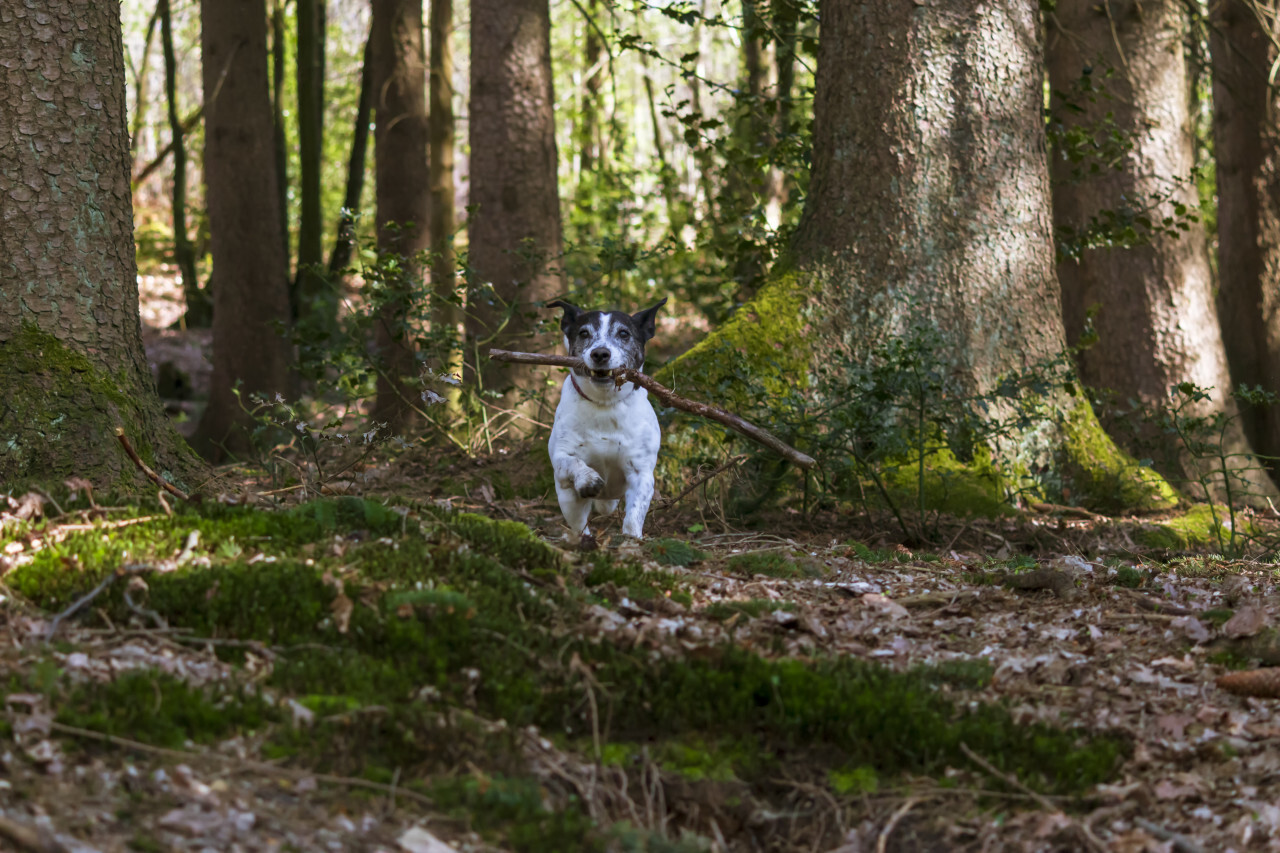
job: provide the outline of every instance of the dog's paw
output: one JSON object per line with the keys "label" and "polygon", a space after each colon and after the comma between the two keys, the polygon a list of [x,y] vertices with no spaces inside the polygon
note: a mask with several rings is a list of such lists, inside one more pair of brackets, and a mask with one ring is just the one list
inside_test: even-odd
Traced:
{"label": "dog's paw", "polygon": [[599,496],[604,490],[605,483],[602,477],[594,471],[590,471],[588,475],[579,477],[575,485],[576,492],[580,498],[593,498]]}

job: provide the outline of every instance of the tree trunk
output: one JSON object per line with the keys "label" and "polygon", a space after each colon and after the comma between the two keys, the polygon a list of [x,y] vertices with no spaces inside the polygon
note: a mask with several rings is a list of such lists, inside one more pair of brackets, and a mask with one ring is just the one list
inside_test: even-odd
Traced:
{"label": "tree trunk", "polygon": [[[1055,157],[1054,218],[1061,233],[1078,232],[1103,210],[1149,216],[1155,227],[1148,229],[1136,218],[1140,246],[1085,248],[1077,260],[1065,260],[1059,267],[1068,340],[1075,342],[1082,331],[1087,313],[1097,307],[1092,322],[1098,340],[1079,356],[1080,376],[1087,386],[1115,391],[1121,400],[1135,400],[1151,413],[1168,409],[1171,387],[1187,381],[1212,390],[1211,399],[1185,413],[1210,417],[1216,412],[1236,413],[1215,303],[1207,237],[1199,222],[1179,222],[1175,206],[1196,207],[1197,193],[1192,175],[1195,164],[1190,70],[1184,48],[1189,26],[1187,8],[1178,0],[1138,4],[1135,0],[1066,0],[1058,5],[1048,53],[1050,80],[1054,92],[1069,92],[1087,71],[1094,87],[1105,86],[1110,96],[1084,102],[1063,120],[1066,127],[1088,128],[1107,114],[1132,146],[1115,165],[1074,180],[1068,158]],[[1194,485],[1218,465],[1216,458],[1197,463],[1168,432],[1130,416],[1124,423],[1108,422],[1109,431],[1134,453],[1153,457],[1162,474]],[[1249,455],[1231,461],[1252,492],[1274,493],[1274,487]],[[1237,420],[1226,433],[1224,451],[1247,455],[1249,447]],[[1171,233],[1158,224],[1167,216],[1175,226]]]}
{"label": "tree trunk", "polygon": [[[233,390],[237,386],[247,408],[250,394],[291,394],[288,289],[277,194],[262,189],[276,187],[275,161],[272,155],[273,124],[267,70],[267,14],[265,0],[201,0],[203,79],[206,107],[204,170],[212,255],[213,325],[213,369],[209,402],[194,438],[198,450],[215,460],[249,452],[251,420]],[[212,98],[222,68],[227,67],[218,98]]]}
{"label": "tree trunk", "polygon": [[519,392],[542,388],[541,375],[532,368],[489,364],[483,354],[489,347],[522,350],[555,344],[555,335],[534,339],[538,306],[564,287],[559,268],[562,249],[561,217],[557,190],[553,84],[551,71],[549,6],[546,0],[472,0],[471,19],[470,199],[474,210],[469,223],[470,264],[476,283],[468,302],[468,364],[477,371],[482,390],[519,389],[505,401],[510,405],[522,405]]}
{"label": "tree trunk", "polygon": [[[454,67],[452,46],[453,14],[452,0],[432,0],[430,7],[429,35],[430,39],[428,157],[430,194],[429,243],[432,258],[431,277],[432,281],[431,324],[436,347],[435,360],[444,372],[457,377],[461,377],[464,310],[459,290],[454,241],[457,224],[455,201],[455,167],[454,148],[456,131],[453,104],[453,79]],[[450,415],[456,411],[459,397],[458,386],[451,386],[447,397]]]}
{"label": "tree trunk", "polygon": [[292,264],[288,210],[288,189],[289,183],[287,134],[284,115],[286,49],[285,0],[271,0],[271,50],[273,130],[273,152],[276,164],[276,186],[279,223],[279,232],[283,247],[283,275],[289,279]]}
{"label": "tree trunk", "polygon": [[165,88],[174,164],[172,199],[172,211],[174,242],[174,258],[181,274],[186,307],[183,322],[188,327],[207,328],[211,320],[211,303],[206,292],[200,288],[196,272],[194,250],[188,238],[186,220],[186,170],[187,162],[184,127],[180,118],[176,98],[176,64],[174,52],[170,0],[160,0],[158,7],[161,23],[161,33],[165,72]]}
{"label": "tree trunk", "polygon": [[321,272],[324,227],[322,219],[321,196],[324,85],[323,72],[324,43],[324,0],[296,0],[297,39],[296,66],[298,112],[300,218],[298,233],[298,258],[296,274],[296,301],[294,312],[300,321],[320,333],[331,333],[336,326],[337,312],[336,292]]}
{"label": "tree trunk", "polygon": [[599,0],[589,0],[583,13],[585,33],[584,64],[585,68],[579,122],[576,134],[580,178],[593,173],[596,167],[597,153],[605,150],[600,143],[599,112],[601,107],[600,96],[604,78],[603,57],[603,40],[597,20]]}
{"label": "tree trunk", "polygon": [[[148,94],[149,69],[151,52],[155,31],[159,21],[160,5],[158,2],[148,21],[141,56],[134,74],[135,81],[134,100],[135,107],[130,130],[131,154],[136,158],[138,138],[145,123],[149,99]],[[133,165],[136,172],[136,160]]]}
{"label": "tree trunk", "polygon": [[[1214,129],[1218,198],[1218,255],[1219,305],[1229,368],[1234,382],[1280,393],[1280,123],[1280,98],[1270,92],[1268,77],[1278,53],[1248,2],[1229,0],[1213,6],[1215,13],[1210,33],[1213,76]],[[1244,407],[1242,417],[1247,437],[1259,454],[1280,457],[1280,407]],[[1277,469],[1272,461],[1273,479]]]}
{"label": "tree trunk", "polygon": [[126,120],[125,74],[119,4],[81,0],[53,2],[34,1],[6,6],[0,31],[0,196],[5,202],[0,221],[0,319],[0,481],[11,489],[28,480],[58,481],[68,476],[87,477],[102,492],[135,487],[145,481],[116,443],[112,430],[121,426],[146,461],[179,482],[202,469],[198,461],[174,431],[161,410],[141,341],[130,185],[130,142]]}
{"label": "tree trunk", "polygon": [[367,39],[363,54],[360,90],[348,164],[345,195],[333,251],[330,256],[329,273],[336,280],[350,264],[356,236],[356,222],[360,209],[366,167],[369,127],[372,112],[373,90],[373,70],[371,58],[371,39]]}
{"label": "tree trunk", "polygon": [[[777,88],[778,108],[775,126],[775,140],[785,140],[793,135],[793,101],[795,82],[796,51],[798,35],[799,13],[798,0],[774,0],[775,47],[777,70]],[[795,178],[775,168],[771,177],[772,182],[769,202],[778,208],[777,219],[781,221],[781,212],[795,190]]]}
{"label": "tree trunk", "polygon": [[[775,271],[768,285],[721,328],[660,373],[690,388],[723,389],[748,411],[756,399],[786,398],[818,377],[840,381],[882,358],[912,327],[929,326],[941,341],[928,355],[964,395],[992,395],[1010,373],[1042,369],[1065,349],[1053,255],[1042,99],[1040,12],[1035,0],[941,0],[923,7],[909,0],[857,3],[822,0],[811,187],[793,247],[799,272]],[[1060,378],[1026,401],[1029,421],[1012,421],[984,441],[998,470],[1015,483],[1019,472],[1039,471],[1039,488],[1071,493],[1073,500],[1114,508],[1123,505],[1169,506],[1173,496],[1165,483],[1144,474],[1103,436],[1088,406],[1067,393]],[[692,455],[698,430],[663,436],[676,459]],[[973,413],[990,429],[1010,411],[997,401]],[[756,378],[755,386],[742,385],[743,374]]]}
{"label": "tree trunk", "polygon": [[380,256],[397,258],[396,273],[383,281],[378,320],[375,326],[375,346],[379,373],[373,419],[387,424],[391,434],[401,432],[412,412],[413,392],[405,381],[417,372],[409,321],[415,295],[421,295],[425,275],[422,253],[428,248],[430,188],[427,161],[426,65],[423,38],[422,0],[374,0],[371,32],[376,118],[375,137],[377,239]]}

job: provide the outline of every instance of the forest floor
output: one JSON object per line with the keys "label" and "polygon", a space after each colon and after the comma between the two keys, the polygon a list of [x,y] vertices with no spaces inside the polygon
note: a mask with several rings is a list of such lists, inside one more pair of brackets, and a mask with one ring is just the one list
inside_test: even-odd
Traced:
{"label": "forest floor", "polygon": [[[198,504],[98,507],[79,483],[50,500],[17,494],[0,513],[0,850],[739,851],[877,851],[1022,850],[1207,851],[1280,849],[1280,721],[1274,699],[1247,698],[1216,687],[1217,678],[1259,664],[1280,665],[1278,567],[1264,540],[1253,559],[1224,559],[1206,544],[1213,523],[1203,508],[1180,517],[1105,518],[1053,507],[1000,519],[935,518],[924,546],[905,547],[892,517],[790,507],[735,520],[701,491],[651,512],[644,543],[621,539],[606,521],[596,551],[565,551],[544,454],[514,446],[477,460],[417,448],[305,487],[269,480],[262,469],[224,469]],[[171,280],[159,275],[142,289],[149,358],[178,366],[189,398],[207,381],[207,333],[165,330],[181,309]],[[1280,542],[1274,520],[1250,516],[1248,530]],[[190,399],[176,399],[170,411],[192,415]]]}
{"label": "forest floor", "polygon": [[[405,460],[364,472],[362,497],[303,499],[302,489],[273,494],[249,472],[229,472],[200,506],[94,510],[84,494],[40,520],[22,500],[0,516],[0,682],[5,714],[0,726],[0,843],[30,850],[841,850],[1236,850],[1280,848],[1280,723],[1274,702],[1220,691],[1214,680],[1257,659],[1276,664],[1277,565],[1136,546],[1173,529],[1156,520],[1030,515],[998,521],[941,519],[934,551],[899,546],[888,518],[779,512],[739,526],[684,504],[653,513],[642,544],[602,531],[597,551],[561,551],[558,512],[548,496],[499,496],[516,464],[508,455],[432,466]],[[70,605],[109,577],[116,578],[73,614]],[[1042,579],[1019,591],[1013,577]]]}

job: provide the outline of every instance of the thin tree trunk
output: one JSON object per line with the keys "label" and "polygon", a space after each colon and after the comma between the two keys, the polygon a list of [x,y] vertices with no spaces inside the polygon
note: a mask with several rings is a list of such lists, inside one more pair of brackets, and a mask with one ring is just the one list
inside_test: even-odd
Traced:
{"label": "thin tree trunk", "polygon": [[138,137],[145,122],[149,100],[148,94],[150,58],[152,45],[160,14],[160,5],[158,2],[148,21],[142,55],[135,73],[135,91],[133,120],[130,131],[131,154],[136,157]]}
{"label": "thin tree trunk", "polygon": [[[286,47],[285,0],[272,0],[271,25],[272,106],[273,114],[273,154],[276,166],[276,187],[280,237],[283,243],[283,275],[288,279],[292,268],[288,195],[289,180],[287,135],[284,114]],[[296,306],[291,306],[291,315],[296,317]]]}
{"label": "thin tree trunk", "polygon": [[578,149],[579,176],[587,176],[596,170],[597,151],[604,152],[600,142],[600,130],[599,125],[600,97],[604,78],[603,67],[603,43],[596,18],[599,10],[599,0],[589,0],[583,15],[585,27],[584,67],[585,71],[576,137]]}
{"label": "thin tree trunk", "polygon": [[[206,140],[204,167],[212,255],[213,325],[213,369],[209,402],[194,437],[196,448],[214,460],[249,453],[252,421],[246,411],[251,394],[291,395],[288,287],[276,194],[262,189],[276,186],[275,162],[270,153],[273,127],[267,64],[267,13],[265,0],[201,0],[203,79],[206,107]],[[212,97],[224,65],[228,69],[217,98]]]}
{"label": "thin tree trunk", "polygon": [[[1267,82],[1277,54],[1269,24],[1264,28],[1253,8],[1253,0],[1228,0],[1215,5],[1210,40],[1212,54],[1215,152],[1218,198],[1218,259],[1219,303],[1230,374],[1238,385],[1260,386],[1272,392],[1280,392],[1280,101]],[[1247,436],[1258,453],[1280,458],[1280,406],[1246,407],[1241,413]],[[1272,475],[1275,479],[1278,467],[1271,461]],[[1274,4],[1264,3],[1261,8],[1274,10]]]}
{"label": "thin tree trunk", "polygon": [[323,227],[321,201],[321,180],[323,141],[323,107],[324,99],[323,60],[325,45],[323,0],[296,0],[297,38],[296,67],[298,110],[300,219],[298,233],[295,316],[318,332],[332,332],[336,324],[337,302],[335,291],[319,270],[323,260]]}
{"label": "thin tree trunk", "polygon": [[[794,132],[792,125],[799,9],[796,0],[774,0],[775,50],[777,69],[777,82],[776,93],[778,104],[775,133],[775,141],[790,138]],[[777,208],[779,221],[781,209],[785,207],[796,187],[794,176],[774,168],[769,203]]]}
{"label": "thin tree trunk", "polygon": [[[430,37],[428,159],[430,192],[429,243],[432,258],[431,277],[432,281],[431,324],[437,348],[436,359],[446,373],[460,377],[462,370],[462,345],[464,330],[464,310],[458,284],[454,238],[457,227],[454,180],[455,163],[454,150],[456,129],[453,105],[453,79],[454,67],[452,46],[453,14],[452,0],[431,0],[429,30]],[[451,415],[456,410],[459,397],[458,386],[451,386],[446,397]]]}
{"label": "thin tree trunk", "polygon": [[331,276],[338,277],[350,264],[356,233],[355,226],[360,210],[366,166],[369,131],[373,99],[373,69],[371,59],[371,38],[366,41],[363,54],[361,76],[361,85],[348,164],[345,195],[333,251],[330,256],[329,269]]}
{"label": "thin tree trunk", "polygon": [[[1068,92],[1085,74],[1107,88],[1111,97],[1088,101],[1063,119],[1069,127],[1096,122],[1107,112],[1133,146],[1115,167],[1073,181],[1068,160],[1055,157],[1054,217],[1059,229],[1078,230],[1103,210],[1123,211],[1168,196],[1149,216],[1157,223],[1165,216],[1176,217],[1175,204],[1194,207],[1198,200],[1192,175],[1195,164],[1190,71],[1184,47],[1189,27],[1188,9],[1178,0],[1139,3],[1134,0],[1063,0],[1057,7],[1048,50],[1050,82],[1054,91]],[[1170,389],[1184,381],[1211,390],[1212,399],[1185,412],[1199,416],[1237,413],[1214,299],[1208,240],[1201,224],[1184,221],[1185,230],[1171,234],[1154,229],[1142,246],[1086,249],[1079,258],[1058,265],[1068,339],[1074,341],[1081,332],[1087,310],[1097,305],[1093,325],[1098,340],[1078,357],[1081,378],[1087,385],[1116,392],[1121,400],[1136,400],[1151,413],[1168,409]],[[1153,457],[1159,471],[1198,490],[1199,480],[1219,467],[1216,459],[1196,461],[1169,433],[1154,425],[1135,424],[1133,416],[1107,425],[1114,436],[1136,454]],[[1249,455],[1230,461],[1249,490],[1259,494],[1275,493],[1274,487]],[[1224,452],[1247,455],[1250,448],[1237,421],[1226,433]]]}
{"label": "thin tree trunk", "polygon": [[86,0],[31,0],[6,6],[0,33],[0,198],[5,199],[0,224],[0,389],[0,443],[0,481],[14,486],[34,480],[56,483],[69,476],[86,477],[103,493],[138,490],[144,480],[115,442],[113,431],[119,425],[150,464],[180,482],[202,469],[164,416],[142,344],[134,247],[124,63],[119,4]]}
{"label": "thin tree trunk", "polygon": [[[468,302],[468,364],[476,370],[483,390],[517,389],[504,402],[528,411],[536,405],[525,397],[542,388],[542,377],[531,367],[509,368],[488,363],[482,353],[489,347],[526,351],[534,345],[538,306],[564,287],[559,268],[563,242],[556,176],[557,157],[554,130],[554,102],[550,49],[550,18],[547,0],[473,0],[471,12],[471,96],[470,123],[472,216],[469,225],[470,264],[476,283]],[[555,334],[536,340],[543,347],[555,345]]]}
{"label": "thin tree trunk", "polygon": [[[666,148],[662,135],[648,54],[641,53],[640,58],[647,103],[660,179],[668,215],[669,226],[672,234],[679,236],[684,226],[684,214],[679,203],[677,175],[668,160]],[[641,20],[638,9],[636,13],[637,33]]]}
{"label": "thin tree trunk", "polygon": [[422,254],[429,244],[430,185],[427,164],[428,126],[422,0],[374,0],[371,32],[376,119],[375,148],[378,245],[380,256],[397,258],[396,274],[385,281],[375,331],[375,348],[379,373],[373,417],[392,433],[400,433],[411,418],[414,395],[407,381],[417,372],[410,322],[415,296],[421,296],[425,275]]}
{"label": "thin tree trunk", "polygon": [[184,130],[179,115],[176,99],[176,63],[174,54],[170,0],[159,0],[158,9],[160,14],[162,46],[165,71],[165,84],[168,118],[171,133],[174,164],[172,199],[172,211],[174,242],[174,257],[181,275],[186,308],[183,318],[185,326],[193,328],[206,328],[211,320],[211,305],[206,292],[201,289],[196,272],[194,250],[188,238],[186,219],[186,171],[187,161]]}

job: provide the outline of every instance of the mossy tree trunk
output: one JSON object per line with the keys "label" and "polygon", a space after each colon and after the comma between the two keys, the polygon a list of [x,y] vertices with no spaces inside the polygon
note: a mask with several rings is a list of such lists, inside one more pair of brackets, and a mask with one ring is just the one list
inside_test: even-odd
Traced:
{"label": "mossy tree trunk", "polygon": [[273,141],[273,123],[267,72],[267,13],[265,0],[201,0],[203,79],[206,108],[204,171],[211,242],[213,303],[213,368],[209,401],[194,438],[195,447],[214,461],[251,451],[249,397],[254,394],[292,396],[288,279],[277,194],[268,190],[277,186]]}
{"label": "mossy tree trunk", "polygon": [[393,434],[402,431],[412,411],[412,392],[406,380],[414,375],[416,362],[410,325],[410,311],[415,293],[421,298],[425,273],[423,252],[429,247],[430,180],[427,161],[428,123],[426,100],[427,67],[424,47],[422,0],[374,0],[371,36],[376,118],[374,137],[378,252],[397,258],[396,272],[381,283],[384,288],[374,335],[379,373],[373,419],[385,423]]}
{"label": "mossy tree trunk", "polygon": [[130,139],[126,123],[125,72],[118,4],[85,1],[33,2],[5,6],[0,27],[0,198],[4,199],[0,228],[0,421],[0,483],[12,486],[29,479],[57,480],[75,475],[88,477],[101,490],[113,490],[144,482],[113,437],[114,427],[123,427],[147,462],[181,480],[200,470],[199,462],[172,429],[160,407],[141,341],[130,185]]}
{"label": "mossy tree trunk", "polygon": [[[806,208],[793,245],[795,272],[775,272],[767,286],[723,327],[659,374],[688,388],[732,389],[743,366],[763,380],[763,390],[780,394],[820,372],[868,363],[880,345],[918,323],[929,323],[945,342],[939,355],[967,395],[990,394],[1007,374],[1030,370],[1061,355],[1065,347],[1053,253],[1045,133],[1042,120],[1042,38],[1039,9],[1034,0],[947,0],[923,6],[904,0],[857,3],[823,0],[815,109],[813,168]],[[1167,505],[1173,497],[1164,483],[1152,482],[1102,435],[1089,408],[1059,382],[1045,388],[1040,420],[992,441],[992,459],[1007,472],[1034,468],[1073,493],[1073,499],[1113,509],[1124,504]]]}
{"label": "mossy tree trunk", "polygon": [[[1171,388],[1186,381],[1211,390],[1211,399],[1183,410],[1198,417],[1237,413],[1215,304],[1207,235],[1200,223],[1179,216],[1178,209],[1197,206],[1190,66],[1185,47],[1190,25],[1187,6],[1177,0],[1139,3],[1128,0],[1110,0],[1101,6],[1089,0],[1066,0],[1057,6],[1048,54],[1050,83],[1056,92],[1069,92],[1086,73],[1107,96],[1083,101],[1061,117],[1065,126],[1090,132],[1110,114],[1114,129],[1125,137],[1128,147],[1115,164],[1076,178],[1069,158],[1055,157],[1054,218],[1061,233],[1084,233],[1091,218],[1114,210],[1123,222],[1133,221],[1137,244],[1087,248],[1059,265],[1067,339],[1076,341],[1091,310],[1096,341],[1079,355],[1080,376],[1087,386],[1115,392],[1121,401],[1137,400],[1148,413],[1169,409]],[[1154,422],[1144,423],[1140,412],[1113,421],[1104,414],[1104,422],[1113,436],[1135,454],[1153,458],[1159,471],[1199,493],[1198,479],[1213,476],[1219,460],[1192,458],[1184,444]],[[1236,456],[1230,463],[1244,482],[1233,483],[1233,489],[1275,496],[1275,488],[1253,458],[1238,419],[1227,428],[1223,450]]]}
{"label": "mossy tree trunk", "polygon": [[561,291],[562,228],[558,191],[548,0],[473,0],[471,9],[470,184],[469,258],[474,284],[469,290],[467,317],[467,364],[486,391],[511,390],[501,407],[533,408],[519,392],[543,388],[543,374],[535,368],[490,364],[484,354],[491,347],[529,351],[556,339],[554,335],[536,336],[537,306]]}
{"label": "mossy tree trunk", "polygon": [[[1228,0],[1213,5],[1214,16],[1210,34],[1212,57],[1215,156],[1218,198],[1218,257],[1219,303],[1230,374],[1237,384],[1258,386],[1280,393],[1280,97],[1267,82],[1277,56],[1272,34],[1265,32],[1249,1]],[[1250,407],[1242,411],[1242,421],[1253,448],[1265,456],[1280,457],[1280,407]],[[1276,464],[1272,462],[1273,479],[1276,475]]]}

